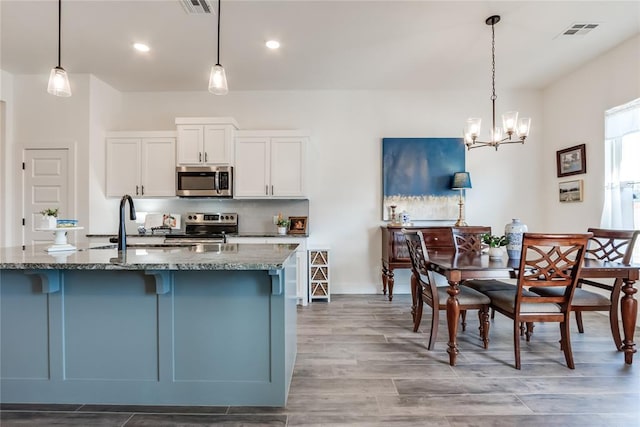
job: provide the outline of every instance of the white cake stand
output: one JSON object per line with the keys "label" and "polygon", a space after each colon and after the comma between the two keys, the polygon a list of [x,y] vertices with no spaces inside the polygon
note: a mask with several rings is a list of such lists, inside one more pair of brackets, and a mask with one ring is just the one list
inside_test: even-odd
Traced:
{"label": "white cake stand", "polygon": [[55,235],[54,244],[50,246],[45,250],[48,252],[71,251],[77,250],[76,247],[68,243],[67,238],[67,231],[81,230],[85,227],[61,227],[59,228],[36,228],[36,231],[53,231]]}

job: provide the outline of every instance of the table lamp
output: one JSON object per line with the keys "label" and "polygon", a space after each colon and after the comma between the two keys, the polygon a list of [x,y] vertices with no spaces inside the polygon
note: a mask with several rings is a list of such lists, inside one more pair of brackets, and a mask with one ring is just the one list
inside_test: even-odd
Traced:
{"label": "table lamp", "polygon": [[456,190],[460,190],[459,207],[459,217],[455,225],[456,227],[463,226],[468,226],[464,219],[464,202],[463,191],[468,188],[472,188],[470,177],[470,174],[467,172],[458,172],[453,175],[451,189]]}

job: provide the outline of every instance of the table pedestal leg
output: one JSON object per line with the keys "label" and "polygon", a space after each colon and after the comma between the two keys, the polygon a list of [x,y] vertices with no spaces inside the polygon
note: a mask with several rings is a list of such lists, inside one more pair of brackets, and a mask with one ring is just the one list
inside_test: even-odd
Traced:
{"label": "table pedestal leg", "polygon": [[633,354],[637,351],[633,339],[636,323],[638,306],[637,301],[633,296],[637,291],[633,285],[634,281],[625,280],[622,290],[624,294],[621,300],[621,314],[623,326],[624,338],[621,350],[625,352],[625,364],[632,364],[633,358]]}
{"label": "table pedestal leg", "polygon": [[449,355],[451,366],[455,366],[457,356],[459,352],[456,341],[458,322],[460,311],[459,302],[456,296],[460,293],[458,282],[453,281],[449,281],[449,288],[446,290],[449,295],[446,306],[448,331],[449,335],[449,339],[447,352]]}

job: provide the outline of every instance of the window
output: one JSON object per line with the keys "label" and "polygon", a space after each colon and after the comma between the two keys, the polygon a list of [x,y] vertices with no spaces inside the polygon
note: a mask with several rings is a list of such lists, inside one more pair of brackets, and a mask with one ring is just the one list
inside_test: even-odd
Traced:
{"label": "window", "polygon": [[[605,195],[601,223],[602,228],[623,229],[640,229],[640,98],[605,112]],[[634,262],[640,261],[640,250],[637,246],[634,255]]]}

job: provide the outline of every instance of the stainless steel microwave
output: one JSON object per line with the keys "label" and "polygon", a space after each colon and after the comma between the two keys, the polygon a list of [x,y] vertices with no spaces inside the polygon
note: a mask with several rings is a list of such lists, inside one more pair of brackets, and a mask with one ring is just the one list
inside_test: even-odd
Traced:
{"label": "stainless steel microwave", "polygon": [[233,194],[233,167],[229,166],[178,166],[176,169],[176,195],[182,197],[210,197],[231,198]]}

